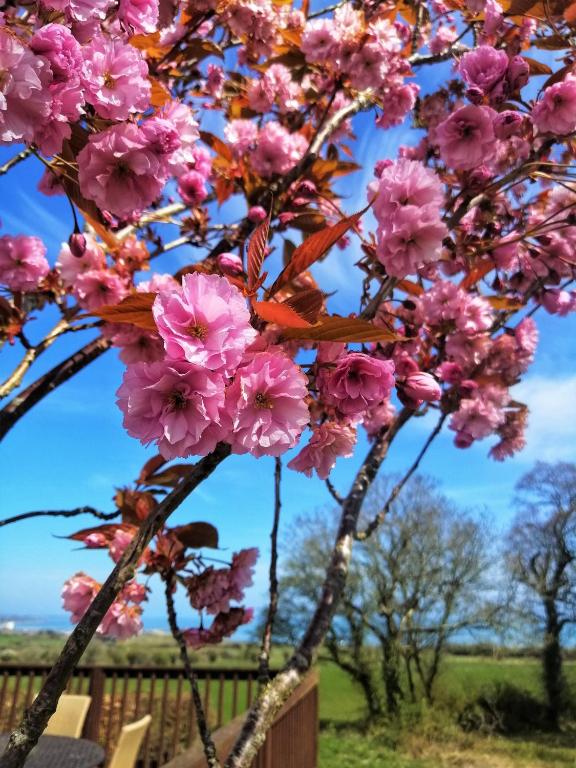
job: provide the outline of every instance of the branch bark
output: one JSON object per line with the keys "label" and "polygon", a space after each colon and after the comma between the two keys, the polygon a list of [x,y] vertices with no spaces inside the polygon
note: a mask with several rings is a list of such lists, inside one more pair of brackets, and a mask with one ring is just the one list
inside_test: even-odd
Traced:
{"label": "branch bark", "polygon": [[37,697],[24,715],[22,722],[12,733],[7,746],[0,760],[0,768],[22,768],[28,755],[37,742],[49,719],[56,709],[58,700],[74,670],[106,613],[125,584],[133,577],[142,553],[153,537],[163,526],[170,515],[203,480],[207,478],[230,453],[230,446],[220,443],[213,452],[193,465],[189,473],[142,524],[138,532],[109,576],[87,611],[66,642],[58,659],[50,671]]}
{"label": "branch bark", "polygon": [[412,415],[412,411],[403,409],[388,429],[381,432],[374,442],[356,476],[349,493],[343,505],[339,528],[323,585],[321,597],[313,617],[299,646],[285,666],[259,696],[251,707],[240,735],[225,764],[225,768],[249,768],[277,713],[290,695],[298,686],[311,666],[315,655],[326,635],[346,583],[355,531],[363,502],[395,436]]}
{"label": "branch bark", "polygon": [[279,456],[275,460],[274,485],[274,510],[273,525],[271,533],[271,555],[269,573],[269,600],[267,616],[263,634],[259,663],[258,678],[261,685],[266,684],[269,680],[269,661],[271,648],[273,627],[278,605],[277,550],[277,544],[281,505],[282,460]]}
{"label": "branch bark", "polygon": [[104,513],[97,510],[92,507],[84,506],[70,510],[52,510],[32,511],[13,516],[0,521],[0,528],[10,524],[33,518],[42,517],[59,517],[70,518],[85,514],[89,514],[101,520],[112,520],[120,515],[120,510],[110,513]]}

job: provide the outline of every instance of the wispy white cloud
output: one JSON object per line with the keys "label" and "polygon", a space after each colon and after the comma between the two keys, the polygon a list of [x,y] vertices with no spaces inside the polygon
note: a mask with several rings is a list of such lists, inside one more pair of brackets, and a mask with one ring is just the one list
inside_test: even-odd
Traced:
{"label": "wispy white cloud", "polygon": [[512,390],[514,397],[528,405],[530,410],[526,449],[517,457],[520,461],[530,463],[536,460],[551,461],[574,459],[576,443],[576,421],[573,416],[573,409],[576,398],[576,374],[560,377],[530,376]]}

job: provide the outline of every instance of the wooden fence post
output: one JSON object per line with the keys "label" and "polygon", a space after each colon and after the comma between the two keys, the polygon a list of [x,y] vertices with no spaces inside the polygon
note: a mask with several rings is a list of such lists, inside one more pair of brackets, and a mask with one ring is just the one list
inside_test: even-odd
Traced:
{"label": "wooden fence post", "polygon": [[90,707],[83,730],[83,736],[88,739],[95,741],[99,741],[99,732],[103,709],[104,693],[106,677],[102,669],[97,667],[90,668],[89,685],[89,694],[92,698]]}

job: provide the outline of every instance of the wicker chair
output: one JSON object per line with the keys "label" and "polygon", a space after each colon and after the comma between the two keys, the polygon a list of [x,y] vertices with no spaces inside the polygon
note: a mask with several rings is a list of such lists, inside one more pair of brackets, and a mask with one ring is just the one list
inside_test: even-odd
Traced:
{"label": "wicker chair", "polygon": [[140,748],[152,719],[151,715],[148,714],[138,721],[122,727],[118,741],[109,764],[108,768],[134,768]]}
{"label": "wicker chair", "polygon": [[46,728],[45,733],[49,735],[66,736],[76,738],[80,738],[85,720],[91,703],[91,697],[87,695],[61,695],[55,712],[50,719]]}

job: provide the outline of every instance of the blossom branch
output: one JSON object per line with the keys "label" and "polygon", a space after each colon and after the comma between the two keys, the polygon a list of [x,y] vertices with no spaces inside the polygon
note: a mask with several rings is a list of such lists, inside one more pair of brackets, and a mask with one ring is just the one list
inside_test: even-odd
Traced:
{"label": "blossom branch", "polygon": [[120,514],[120,510],[110,513],[103,513],[90,506],[84,506],[69,510],[46,510],[28,512],[13,516],[0,521],[0,528],[4,526],[25,520],[40,517],[60,517],[69,518],[89,514],[101,520],[111,520],[117,518]]}
{"label": "blossom branch", "polygon": [[375,478],[393,440],[403,426],[411,417],[413,412],[403,408],[389,428],[384,428],[374,442],[358,472],[343,506],[337,536],[323,584],[321,597],[301,643],[285,666],[261,693],[251,707],[240,735],[225,764],[225,768],[248,768],[262,743],[277,713],[293,691],[297,688],[312,665],[313,659],[325,637],[346,584],[355,532],[363,502],[370,487]]}
{"label": "blossom branch", "polygon": [[403,477],[393,488],[387,500],[381,510],[369,523],[365,529],[356,533],[355,538],[358,541],[363,541],[370,537],[378,527],[382,524],[392,505],[400,493],[407,482],[416,471],[432,443],[440,432],[447,417],[447,414],[442,414],[439,419],[434,429],[429,436],[415,460]]}
{"label": "blossom branch", "polygon": [[178,645],[186,676],[191,687],[196,719],[206,758],[209,768],[220,768],[220,763],[217,756],[216,749],[207,721],[200,694],[197,678],[191,664],[187,649],[186,641],[178,624],[173,595],[176,584],[175,574],[171,571],[167,576],[165,583],[165,592],[168,620],[171,632]]}
{"label": "blossom branch", "polygon": [[28,755],[37,742],[53,713],[70,677],[105,615],[124,586],[133,577],[142,554],[155,534],[160,531],[169,517],[201,482],[211,475],[216,468],[230,453],[230,446],[220,443],[213,452],[203,458],[191,467],[190,471],[143,523],[139,530],[110,574],[88,609],[67,640],[57,660],[48,675],[37,697],[24,715],[22,722],[12,733],[6,748],[0,759],[0,768],[22,768]]}
{"label": "blossom branch", "polygon": [[269,662],[271,647],[273,627],[278,605],[278,583],[277,570],[278,550],[277,545],[279,524],[281,508],[281,496],[282,462],[280,457],[276,457],[275,461],[274,484],[274,506],[273,527],[270,535],[271,541],[271,555],[269,573],[269,601],[266,621],[262,639],[261,649],[259,660],[258,678],[261,685],[267,684],[269,677]]}

